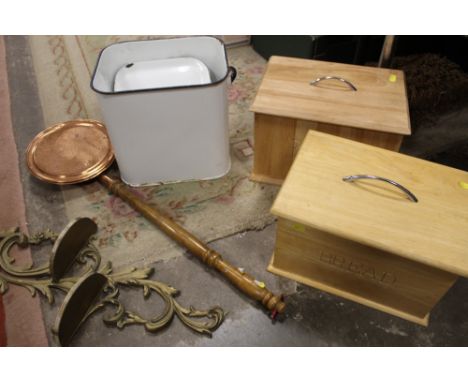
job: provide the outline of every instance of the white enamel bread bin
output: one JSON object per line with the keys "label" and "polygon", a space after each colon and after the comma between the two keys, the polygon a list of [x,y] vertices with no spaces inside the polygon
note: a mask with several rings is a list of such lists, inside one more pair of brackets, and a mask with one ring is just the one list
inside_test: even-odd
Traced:
{"label": "white enamel bread bin", "polygon": [[218,178],[226,174],[230,168],[228,116],[228,87],[236,77],[236,70],[228,65],[224,44],[216,37],[202,36],[126,42],[113,44],[101,50],[91,82],[92,89],[97,93],[104,119],[123,181],[132,186],[152,185],[162,183]]}

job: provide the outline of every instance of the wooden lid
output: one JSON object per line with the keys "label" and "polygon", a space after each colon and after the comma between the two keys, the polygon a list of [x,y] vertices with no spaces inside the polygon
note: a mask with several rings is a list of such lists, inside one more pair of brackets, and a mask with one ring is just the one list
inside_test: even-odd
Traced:
{"label": "wooden lid", "polygon": [[[466,172],[346,139],[313,131],[309,131],[272,208],[273,214],[311,227],[459,275],[468,276],[468,173]],[[390,184],[377,180],[360,180],[353,182],[342,181],[343,177],[357,174],[366,174],[380,176],[397,182],[412,192],[419,201],[414,203],[401,190]]]}
{"label": "wooden lid", "polygon": [[[385,132],[407,135],[411,133],[404,73],[398,70],[344,64],[284,57],[272,56],[269,61],[266,72],[251,108],[253,112],[340,125]],[[333,79],[323,80],[312,86],[309,82],[325,76],[333,76],[342,78],[350,82],[357,90],[352,90],[349,84]]]}

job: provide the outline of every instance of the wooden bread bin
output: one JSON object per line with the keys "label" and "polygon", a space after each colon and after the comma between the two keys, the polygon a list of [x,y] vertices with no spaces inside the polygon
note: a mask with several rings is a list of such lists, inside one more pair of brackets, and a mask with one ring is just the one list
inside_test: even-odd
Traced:
{"label": "wooden bread bin", "polygon": [[[460,276],[468,277],[468,173],[455,169],[339,137],[310,130],[272,207],[272,213],[278,217],[277,235],[274,253],[268,270],[274,273],[380,310],[422,325],[428,325],[430,311]],[[363,175],[380,176],[367,180]],[[355,178],[344,178],[353,175],[362,175]]]}
{"label": "wooden bread bin", "polygon": [[255,115],[254,140],[254,163],[251,179],[256,181],[278,184],[282,183],[308,130],[313,129],[396,151],[400,148],[403,136],[411,133],[404,73],[398,70],[361,66],[294,58],[271,56],[265,74],[251,108]]}

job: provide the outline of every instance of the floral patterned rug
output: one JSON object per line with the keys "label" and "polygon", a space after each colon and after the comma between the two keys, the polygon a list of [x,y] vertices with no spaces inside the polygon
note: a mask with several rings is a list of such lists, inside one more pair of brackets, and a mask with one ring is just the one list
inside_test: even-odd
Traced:
{"label": "floral patterned rug", "polygon": [[[226,176],[216,180],[189,182],[134,189],[135,193],[148,203],[155,206],[203,240],[210,241],[250,229],[260,229],[274,220],[269,211],[278,188],[251,182],[248,178],[252,167],[253,151],[252,133],[254,116],[248,110],[255,94],[265,67],[265,61],[249,46],[227,49],[229,64],[237,68],[238,76],[229,91],[229,113],[232,168]],[[66,120],[81,118],[102,119],[97,101],[89,85],[92,72],[101,49],[114,42],[139,39],[154,38],[149,36],[30,36],[30,42],[44,117],[44,127]],[[116,267],[137,263],[148,263],[173,258],[185,252],[117,197],[111,195],[97,181],[82,185],[62,187],[68,218],[87,216],[93,218],[100,228],[97,241],[105,260],[111,260]]]}

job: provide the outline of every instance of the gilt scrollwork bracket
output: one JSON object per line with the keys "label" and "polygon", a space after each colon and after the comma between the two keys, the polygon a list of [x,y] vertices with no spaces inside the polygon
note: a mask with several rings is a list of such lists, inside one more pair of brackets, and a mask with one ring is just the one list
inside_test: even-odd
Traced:
{"label": "gilt scrollwork bracket", "polygon": [[[167,326],[176,315],[185,326],[199,333],[209,335],[220,326],[225,316],[224,311],[218,306],[205,310],[199,310],[192,307],[185,308],[176,301],[178,290],[168,285],[150,278],[154,271],[153,268],[132,268],[114,273],[110,261],[101,266],[101,255],[92,242],[92,237],[97,231],[97,225],[89,218],[78,218],[68,224],[66,228],[58,235],[49,230],[33,236],[27,236],[17,229],[0,233],[0,294],[6,293],[10,283],[27,288],[33,296],[39,294],[45,297],[50,304],[54,304],[54,291],[58,290],[67,294],[59,310],[55,324],[52,330],[60,345],[68,345],[78,329],[91,315],[107,306],[114,309],[113,313],[103,318],[104,324],[122,329],[129,324],[141,324],[148,332],[155,332]],[[120,286],[142,289],[144,297],[148,298],[154,293],[164,301],[163,311],[155,317],[146,318],[126,308],[119,299]],[[48,263],[39,266],[21,267],[15,265],[9,251],[16,245],[24,247],[39,244],[47,240],[51,241],[53,246]],[[71,276],[65,277],[73,266],[79,269]]]}

